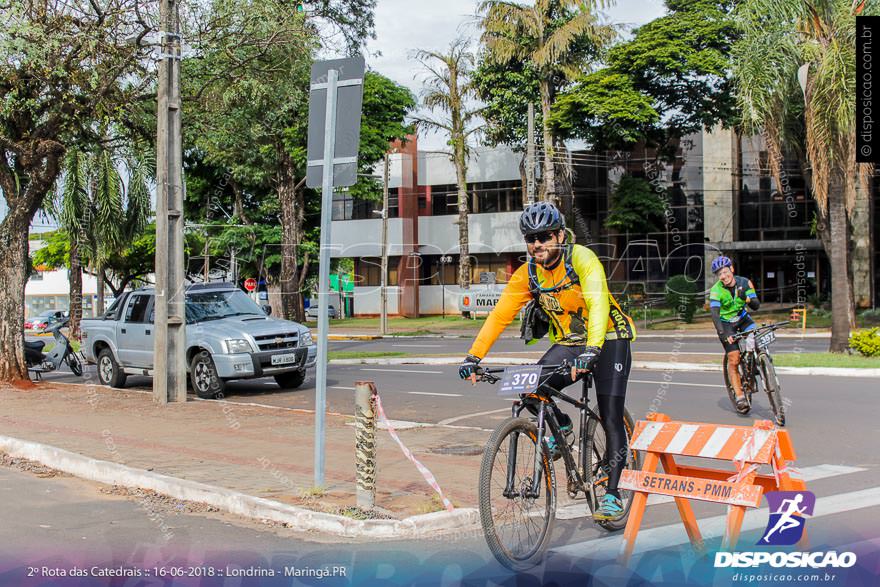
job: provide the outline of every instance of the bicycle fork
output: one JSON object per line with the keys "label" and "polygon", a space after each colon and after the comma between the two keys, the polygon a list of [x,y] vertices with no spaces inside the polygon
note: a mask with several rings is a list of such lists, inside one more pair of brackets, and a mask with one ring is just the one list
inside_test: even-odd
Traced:
{"label": "bicycle fork", "polygon": [[[543,468],[542,464],[543,452],[541,445],[543,441],[544,419],[545,412],[543,406],[538,412],[537,432],[535,457],[533,465],[533,473],[530,487],[525,488],[524,495],[520,495],[519,491],[514,487],[515,483],[516,460],[519,434],[512,434],[510,438],[510,448],[508,453],[506,486],[502,494],[507,498],[525,497],[531,499],[537,499],[540,495],[540,485],[542,477]],[[512,409],[513,417],[518,417],[524,407],[520,402],[514,402]]]}

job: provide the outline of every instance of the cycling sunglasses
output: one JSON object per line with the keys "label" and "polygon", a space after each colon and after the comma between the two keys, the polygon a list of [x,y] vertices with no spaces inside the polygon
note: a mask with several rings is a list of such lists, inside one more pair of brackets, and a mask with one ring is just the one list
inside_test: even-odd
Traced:
{"label": "cycling sunglasses", "polygon": [[551,232],[540,232],[542,233],[531,234],[524,237],[525,241],[530,244],[539,241],[543,243],[550,241],[553,237],[555,233]]}

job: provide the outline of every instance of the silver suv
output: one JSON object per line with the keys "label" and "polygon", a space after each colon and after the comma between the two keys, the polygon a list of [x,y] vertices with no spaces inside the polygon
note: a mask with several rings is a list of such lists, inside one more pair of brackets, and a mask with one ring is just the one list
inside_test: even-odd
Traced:
{"label": "silver suv", "polygon": [[[317,352],[309,330],[298,323],[271,317],[234,284],[212,283],[189,286],[186,292],[186,357],[190,382],[200,398],[214,398],[222,395],[228,380],[272,376],[282,388],[297,388],[304,382],[308,369],[315,365]],[[123,388],[128,375],[153,375],[154,291],[151,287],[122,294],[101,318],[81,320],[82,351],[88,362],[97,364],[98,377],[102,384]]]}

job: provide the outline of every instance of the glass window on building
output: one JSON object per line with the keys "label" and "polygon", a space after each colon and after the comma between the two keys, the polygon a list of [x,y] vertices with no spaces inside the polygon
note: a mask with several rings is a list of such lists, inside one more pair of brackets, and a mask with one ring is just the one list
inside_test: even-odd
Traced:
{"label": "glass window on building", "polygon": [[473,257],[471,272],[471,283],[480,284],[480,273],[495,273],[495,277],[496,283],[507,283],[511,277],[508,271],[508,261],[506,256],[496,255],[478,255]]}
{"label": "glass window on building", "polygon": [[[356,286],[381,286],[381,257],[364,257],[356,260],[355,265],[355,274],[354,278]],[[388,262],[388,273],[387,286],[394,286],[398,285],[398,269],[399,257],[389,257]]]}
{"label": "glass window on building", "polygon": [[771,175],[769,154],[759,136],[743,140],[742,161],[742,181],[739,201],[738,228],[739,240],[752,241],[813,239],[811,228],[815,205],[796,159],[787,157],[782,163],[779,185]]}
{"label": "glass window on building", "polygon": [[[372,212],[382,210],[382,200],[375,201],[353,198],[348,192],[334,194],[331,215],[332,220],[353,220],[379,218],[380,216]],[[389,217],[396,217],[396,198],[392,209],[390,195],[389,198]]]}
{"label": "glass window on building", "polygon": [[[520,180],[508,181],[481,182],[469,184],[468,189],[469,194],[468,205],[470,213],[492,213],[518,211],[522,209],[522,188]],[[456,184],[431,187],[432,215],[449,215],[458,213],[458,192]]]}

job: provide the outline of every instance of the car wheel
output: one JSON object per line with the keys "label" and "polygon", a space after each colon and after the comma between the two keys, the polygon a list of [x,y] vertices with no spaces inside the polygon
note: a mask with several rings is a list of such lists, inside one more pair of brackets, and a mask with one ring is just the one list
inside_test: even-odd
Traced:
{"label": "car wheel", "polygon": [[198,396],[203,399],[214,399],[223,394],[225,387],[225,382],[218,376],[216,367],[210,355],[207,351],[201,351],[194,356],[190,365],[190,378],[193,388]]}
{"label": "car wheel", "polygon": [[283,389],[296,389],[302,385],[306,378],[306,370],[296,371],[274,375],[275,382]]}
{"label": "car wheel", "polygon": [[99,352],[97,360],[98,374],[99,381],[104,385],[107,385],[113,388],[124,388],[127,377],[120,365],[115,361],[112,351],[108,348],[104,348]]}

